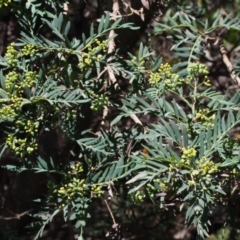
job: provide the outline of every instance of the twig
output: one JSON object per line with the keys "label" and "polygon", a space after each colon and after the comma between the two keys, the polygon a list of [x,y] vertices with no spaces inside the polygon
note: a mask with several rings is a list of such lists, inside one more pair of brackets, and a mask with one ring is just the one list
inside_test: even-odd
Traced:
{"label": "twig", "polygon": [[107,71],[107,68],[106,67],[98,74],[97,79],[98,81],[102,75]]}
{"label": "twig", "polygon": [[240,79],[236,74],[233,66],[227,55],[228,53],[223,43],[223,42],[222,38],[218,37],[212,37],[206,36],[205,39],[208,47],[209,43],[213,45],[217,45],[219,46],[219,50],[222,56],[223,61],[226,66],[229,73],[231,77],[235,82],[236,84],[240,86]]}
{"label": "twig", "polygon": [[138,15],[142,20],[143,22],[145,18],[144,17],[144,11],[142,7],[140,10],[133,9],[131,6],[131,2],[127,0],[123,0],[123,3],[126,8],[130,10],[130,13],[126,15],[123,16],[130,16],[134,14]]}
{"label": "twig", "polygon": [[110,207],[107,201],[106,200],[105,198],[104,201],[107,207],[111,217],[113,221],[114,226],[116,223],[114,216],[111,209],[110,208]]}
{"label": "twig", "polygon": [[16,220],[22,219],[20,218],[26,215],[32,211],[30,210],[28,210],[22,213],[16,214],[18,213],[15,214],[9,211],[12,215],[15,215],[11,217],[2,217],[1,219],[5,220],[9,220],[18,219]]}
{"label": "twig", "polygon": [[108,107],[106,105],[103,110],[103,114],[102,118],[101,125],[105,125],[105,121],[108,115],[109,111]]}
{"label": "twig", "polygon": [[130,116],[136,124],[138,124],[142,126],[143,126],[142,122],[140,121],[138,117],[134,114],[130,115]]}
{"label": "twig", "polygon": [[[114,84],[115,89],[118,89],[119,91],[120,87],[117,82],[114,72],[109,64],[106,66],[109,77],[110,82],[113,84]],[[109,34],[109,38],[111,39],[108,43],[108,54],[111,54],[115,49],[115,43],[114,39],[115,31],[113,30],[111,30]],[[112,9],[113,10],[112,14],[114,15],[113,20],[115,21],[117,18],[117,16],[121,15],[119,11],[119,4],[118,0],[113,0],[113,4]],[[139,119],[135,114],[130,115],[130,116],[136,124],[143,126],[142,122]],[[102,125],[104,125],[104,119],[106,119],[108,113],[108,109],[106,108],[105,107],[103,114],[103,120]],[[131,8],[129,4],[128,3],[124,1],[124,5],[130,8]],[[107,61],[108,62],[110,62],[112,60],[112,56],[110,56]]]}
{"label": "twig", "polygon": [[229,73],[230,73],[231,78],[239,85],[240,85],[240,79],[236,74],[234,68],[227,55],[227,52],[222,40],[223,39],[219,39],[219,46],[220,52],[222,55],[223,61],[227,68]]}

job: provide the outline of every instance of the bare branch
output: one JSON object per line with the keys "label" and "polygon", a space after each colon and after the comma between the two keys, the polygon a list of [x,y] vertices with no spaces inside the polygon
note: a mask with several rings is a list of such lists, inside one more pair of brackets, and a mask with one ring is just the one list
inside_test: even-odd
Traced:
{"label": "bare branch", "polygon": [[234,68],[227,55],[227,52],[222,40],[221,38],[220,41],[219,48],[222,55],[222,57],[223,61],[227,68],[229,73],[230,73],[231,78],[235,81],[236,84],[240,85],[240,79],[236,74]]}
{"label": "bare branch", "polygon": [[228,53],[223,43],[223,42],[222,38],[218,37],[211,37],[207,36],[206,35],[205,40],[207,46],[213,45],[217,45],[219,46],[219,50],[222,56],[222,59],[227,68],[228,71],[231,77],[239,87],[240,85],[240,79],[236,74],[233,66],[230,60],[229,61]]}
{"label": "bare branch", "polygon": [[107,200],[104,199],[104,201],[107,207],[111,217],[113,221],[114,226],[116,223],[116,221],[113,214],[111,209],[110,208],[109,204],[108,204]]}

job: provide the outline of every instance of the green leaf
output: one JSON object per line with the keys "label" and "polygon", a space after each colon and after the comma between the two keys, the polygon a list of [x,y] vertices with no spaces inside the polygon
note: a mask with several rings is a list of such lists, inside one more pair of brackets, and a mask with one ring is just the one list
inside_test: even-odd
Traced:
{"label": "green leaf", "polygon": [[101,18],[100,22],[98,26],[98,33],[99,35],[102,31],[104,27],[104,23],[105,19],[104,14]]}
{"label": "green leaf", "polygon": [[90,27],[90,37],[93,38],[94,36],[94,27],[93,22]]}
{"label": "green leaf", "polygon": [[67,36],[69,32],[70,28],[70,22],[68,21],[65,28],[64,32],[65,36]]}

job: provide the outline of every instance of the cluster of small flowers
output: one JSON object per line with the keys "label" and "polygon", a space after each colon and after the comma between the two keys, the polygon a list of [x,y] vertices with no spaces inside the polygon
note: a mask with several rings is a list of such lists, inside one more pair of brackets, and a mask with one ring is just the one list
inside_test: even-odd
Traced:
{"label": "cluster of small flowers", "polygon": [[138,70],[141,71],[141,70],[145,70],[144,63],[145,65],[145,61],[144,58],[140,58],[139,61],[136,56],[134,56],[131,61],[131,63],[132,67],[133,67]]}
{"label": "cluster of small flowers", "polygon": [[18,54],[17,50],[14,49],[14,43],[11,43],[7,48],[7,50],[5,56],[6,62],[12,67],[14,67],[16,64],[18,60],[17,59],[17,54]]}
{"label": "cluster of small flowers", "polygon": [[212,114],[212,115],[208,117],[208,116],[210,112],[210,110],[206,109],[200,109],[199,112],[196,113],[196,119],[200,120],[203,125],[203,126],[208,127],[212,127],[214,126],[215,114]]}
{"label": "cluster of small flowers", "polygon": [[68,171],[68,174],[72,174],[75,175],[79,174],[83,172],[83,167],[81,163],[77,162],[75,163],[73,163],[70,165],[71,171]]}
{"label": "cluster of small flowers", "polygon": [[[91,191],[91,195],[95,197],[99,197],[102,193],[102,188],[101,186],[93,185],[92,187],[88,184],[85,183],[85,179],[79,179],[74,177],[70,183],[66,184],[58,189],[55,189],[54,192],[59,194],[62,200],[61,203],[67,202],[76,197],[82,197],[86,196],[89,192],[89,190]],[[64,207],[64,204],[62,204],[62,207]]]}
{"label": "cluster of small flowers", "polygon": [[12,108],[11,105],[6,105],[8,106],[1,107],[0,110],[0,118],[4,120],[7,120],[8,118],[12,119],[16,118],[17,114],[15,110],[15,109]]}
{"label": "cluster of small flowers", "polygon": [[27,142],[27,138],[22,139],[18,138],[11,134],[9,134],[6,141],[7,145],[13,150],[15,154],[21,157],[25,156],[26,154],[30,154],[35,150],[37,149],[38,145],[38,144],[33,141],[29,142],[28,140]]}
{"label": "cluster of small flowers", "polygon": [[97,45],[98,46],[92,49],[93,52],[97,51],[101,51],[101,49],[104,53],[105,52],[107,51],[108,41],[109,40],[106,40],[102,41],[102,42],[97,39],[95,41]]}
{"label": "cluster of small flowers", "polygon": [[157,72],[151,72],[149,80],[149,83],[152,85],[156,85],[160,82],[161,78],[160,74]]}
{"label": "cluster of small flowers", "polygon": [[102,58],[102,56],[103,55],[99,54],[96,56],[93,55],[89,53],[82,53],[80,60],[79,58],[79,63],[78,65],[81,69],[86,68],[88,69],[92,67],[94,62],[95,61],[100,62]]}
{"label": "cluster of small flowers", "polygon": [[85,179],[83,179],[81,180],[74,177],[70,183],[66,184],[60,188],[57,192],[63,197],[61,198],[66,198],[68,200],[72,199],[75,195],[82,196],[84,196],[84,194],[88,188],[88,186],[89,185],[85,184]]}
{"label": "cluster of small flowers", "polygon": [[187,159],[192,158],[196,156],[197,152],[195,149],[188,146],[189,147],[185,148],[183,146],[182,150],[182,154],[181,159]]}
{"label": "cluster of small flowers", "polygon": [[204,82],[203,82],[205,86],[209,87],[210,85],[211,87],[211,83],[209,78],[207,77],[209,76],[204,76]]}
{"label": "cluster of small flowers", "polygon": [[76,119],[77,115],[77,110],[76,109],[72,109],[68,111],[66,117],[66,121],[70,121],[71,120]]}
{"label": "cluster of small flowers", "polygon": [[0,0],[0,8],[5,7],[7,7],[11,2],[11,0]]}
{"label": "cluster of small flowers", "polygon": [[22,51],[23,55],[32,57],[36,52],[36,46],[31,44],[27,44],[23,47]]}
{"label": "cluster of small flowers", "polygon": [[166,90],[175,89],[178,85],[182,84],[183,80],[180,77],[180,76],[174,73],[172,73],[172,66],[171,68],[170,64],[167,63],[165,64],[161,64],[159,70],[158,68],[158,72],[153,72],[150,74],[149,83],[154,86],[158,84],[161,81],[163,81],[165,91]]}
{"label": "cluster of small flowers", "polygon": [[18,79],[18,74],[14,71],[10,72],[6,75],[5,83],[5,86],[6,90],[10,91],[9,90],[13,87],[11,86],[15,86]]}
{"label": "cluster of small flowers", "polygon": [[56,189],[55,188],[54,193],[58,193],[58,194],[61,199],[62,205],[61,207],[64,207],[66,202],[67,202],[74,198],[75,197],[83,197],[86,193],[88,189],[88,185],[86,184],[85,183],[85,179],[79,180],[81,179],[73,178],[71,183],[66,184],[58,189]]}
{"label": "cluster of small flowers", "polygon": [[168,185],[167,182],[162,181],[160,178],[157,178],[153,180],[154,182],[154,183],[158,184],[158,185],[162,191],[166,191],[168,189]]}
{"label": "cluster of small flowers", "polygon": [[189,147],[185,148],[184,147],[180,150],[182,150],[182,153],[180,161],[174,162],[174,163],[169,165],[169,172],[173,172],[175,168],[176,169],[181,169],[185,166],[183,165],[188,165],[189,167],[190,163],[190,160],[195,157],[196,157],[197,153],[196,149],[192,148],[188,146]]}
{"label": "cluster of small flowers", "polygon": [[86,68],[87,69],[91,68],[93,65],[94,61],[100,62],[101,61],[103,56],[100,54],[99,54],[96,56],[97,53],[101,51],[106,52],[107,48],[107,44],[108,42],[109,41],[105,40],[101,42],[97,39],[95,41],[97,45],[97,46],[93,48],[91,44],[88,48],[88,53],[85,53],[83,52],[80,57],[78,66],[82,69]]}
{"label": "cluster of small flowers", "polygon": [[139,203],[143,202],[146,197],[147,197],[144,191],[143,190],[140,190],[136,191],[136,192],[133,196],[133,202]]}
{"label": "cluster of small flowers", "polygon": [[21,97],[19,97],[13,94],[8,94],[11,104],[11,107],[16,110],[20,109],[19,108],[22,104],[23,98]]}
{"label": "cluster of small flowers", "polygon": [[92,197],[100,197],[102,195],[103,191],[102,190],[102,186],[94,185],[91,187],[91,191]]}
{"label": "cluster of small flowers", "polygon": [[22,104],[23,98],[13,94],[9,94],[9,96],[12,108],[16,109],[15,110],[19,109],[19,108]]}
{"label": "cluster of small flowers", "polygon": [[185,148],[183,146],[182,150],[182,154],[181,159],[177,164],[176,162],[176,167],[179,168],[183,167],[182,166],[182,164],[190,165],[190,159],[196,157],[197,151],[195,149],[188,146],[189,147]]}
{"label": "cluster of small flowers", "polygon": [[187,71],[188,69],[189,74],[195,77],[197,77],[201,75],[205,76],[209,74],[209,72],[207,68],[204,64],[198,63],[190,63],[188,66]]}
{"label": "cluster of small flowers", "polygon": [[33,85],[37,78],[37,73],[34,71],[30,71],[26,73],[25,77],[21,83],[21,85],[19,86],[24,87],[29,87],[29,88]]}
{"label": "cluster of small flowers", "polygon": [[16,122],[16,127],[20,130],[22,130],[29,135],[34,136],[38,131],[39,124],[40,123],[29,120],[25,121],[27,122],[18,120]]}
{"label": "cluster of small flowers", "polygon": [[182,80],[185,84],[189,84],[193,81],[193,77],[188,75],[184,80]]}
{"label": "cluster of small flowers", "polygon": [[103,109],[105,105],[106,106],[107,105],[109,100],[107,96],[103,94],[99,94],[101,95],[96,95],[94,99],[92,100],[91,105],[91,109],[94,111],[98,111]]}
{"label": "cluster of small flowers", "polygon": [[[143,202],[146,197],[149,197],[153,199],[158,191],[160,190],[153,185],[153,184],[149,183],[147,183],[144,189],[139,189],[141,190],[135,191],[137,192],[133,195],[132,200],[137,203]],[[155,184],[157,184],[161,190],[165,191],[167,188],[166,184],[164,183],[159,179],[155,179],[154,181],[154,185]]]}
{"label": "cluster of small flowers", "polygon": [[[191,174],[193,177],[200,177],[201,179],[206,176],[207,177],[209,178],[211,173],[212,174],[218,171],[216,164],[212,161],[211,160],[209,161],[204,157],[199,160],[196,160],[196,168],[194,169],[192,169]],[[196,185],[196,181],[193,179],[188,181],[188,184],[192,186]],[[210,183],[209,180],[207,180],[205,179],[207,185],[211,184]],[[207,190],[205,186],[205,188],[201,190]]]}
{"label": "cluster of small flowers", "polygon": [[[38,130],[38,123],[28,120],[27,122],[18,120],[16,122],[16,127],[22,132],[26,133],[27,135],[27,137],[22,139],[23,138],[16,138],[18,137],[11,134],[9,134],[6,141],[9,147],[13,150],[15,154],[20,156],[22,157],[26,155],[26,154],[30,154],[38,148],[38,144],[33,140],[29,140],[30,138],[34,139],[34,136]],[[18,114],[15,114],[15,118],[16,116]]]}
{"label": "cluster of small flowers", "polygon": [[218,170],[216,165],[213,161],[209,160],[208,160],[205,157],[201,158],[202,159],[196,161],[197,166],[197,170],[195,170],[195,173],[193,169],[192,175],[197,175],[201,174],[199,175],[204,176],[206,175],[215,173]]}

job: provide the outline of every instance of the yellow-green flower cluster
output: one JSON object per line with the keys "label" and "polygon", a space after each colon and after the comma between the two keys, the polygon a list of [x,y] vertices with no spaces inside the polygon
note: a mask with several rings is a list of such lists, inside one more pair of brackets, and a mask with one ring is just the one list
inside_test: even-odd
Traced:
{"label": "yellow-green flower cluster", "polygon": [[16,110],[20,108],[22,106],[23,98],[21,97],[19,97],[13,94],[9,94],[9,96],[12,108],[16,109]]}
{"label": "yellow-green flower cluster", "polygon": [[100,197],[102,195],[103,191],[102,190],[102,186],[94,185],[91,187],[91,190],[92,196],[96,197]]}
{"label": "yellow-green flower cluster", "polygon": [[204,85],[208,87],[212,85],[211,84],[209,77],[208,79],[208,76],[204,76],[204,82],[203,80]]}
{"label": "yellow-green flower cluster", "polygon": [[182,153],[180,161],[176,161],[176,160],[170,164],[169,163],[168,171],[170,172],[174,172],[175,170],[182,169],[189,169],[191,165],[192,161],[197,155],[197,151],[196,149],[189,146],[186,148],[184,147],[180,150],[182,150]]}
{"label": "yellow-green flower cluster", "polygon": [[30,71],[28,72],[27,72],[22,82],[21,83],[21,87],[30,87],[28,88],[32,87],[37,78],[37,73],[34,71]]}
{"label": "yellow-green flower cluster", "polygon": [[182,150],[182,154],[181,159],[189,159],[195,157],[196,157],[197,151],[195,149],[188,146],[189,147],[185,148],[183,146]]}
{"label": "yellow-green flower cluster", "polygon": [[187,69],[190,75],[197,77],[201,75],[205,76],[209,74],[208,68],[203,64],[199,63],[191,63],[188,65],[188,69]]}
{"label": "yellow-green flower cluster", "polygon": [[145,65],[145,61],[144,58],[140,58],[139,61],[136,56],[134,56],[131,61],[131,65],[136,69],[140,71],[143,70],[145,70],[144,63]]}
{"label": "yellow-green flower cluster", "polygon": [[103,94],[99,94],[101,95],[97,95],[96,94],[95,99],[92,100],[91,105],[91,109],[94,111],[98,111],[104,108],[104,105],[105,107],[108,103],[108,101],[109,101],[107,96]]}
{"label": "yellow-green flower cluster", "polygon": [[66,117],[66,121],[70,121],[71,120],[76,119],[77,115],[77,110],[76,109],[72,109],[68,111]]}
{"label": "yellow-green flower cluster", "polygon": [[5,56],[6,61],[9,65],[13,67],[14,66],[16,65],[17,61],[17,54],[18,54],[17,50],[14,49],[14,43],[11,43],[7,48],[7,50]]}
{"label": "yellow-green flower cluster", "polygon": [[[148,182],[145,186],[145,188],[140,189],[137,191],[135,193],[132,197],[133,201],[138,203],[143,202],[146,197],[155,198],[156,193],[159,192],[159,188],[156,188],[153,184],[149,183]],[[161,179],[156,179],[155,178],[154,183],[158,184],[162,191],[168,190],[167,189],[167,185],[160,180]]]}
{"label": "yellow-green flower cluster", "polygon": [[154,183],[158,184],[162,191],[167,191],[168,190],[168,186],[169,184],[168,183],[163,181],[159,178],[157,178],[153,180],[154,182]]}
{"label": "yellow-green flower cluster", "polygon": [[83,52],[80,57],[78,66],[82,69],[88,69],[92,67],[94,62],[95,61],[99,62],[101,61],[103,56],[100,54],[96,55],[97,53],[101,51],[106,52],[107,48],[107,45],[108,41],[106,40],[102,41],[102,42],[97,39],[95,41],[97,45],[96,47],[92,47],[92,45],[89,45],[88,49],[88,53],[85,53]]}
{"label": "yellow-green flower cluster", "polygon": [[31,44],[27,44],[23,47],[22,51],[23,55],[32,57],[35,53],[36,51],[36,46]]}
{"label": "yellow-green flower cluster", "polygon": [[211,114],[209,117],[210,111],[211,110],[205,109],[200,109],[199,112],[196,113],[196,119],[197,119],[201,122],[203,126],[208,127],[212,127],[214,126],[215,114]]}
{"label": "yellow-green flower cluster", "polygon": [[188,75],[184,80],[182,80],[185,84],[189,84],[193,81],[193,77]]}
{"label": "yellow-green flower cluster", "polygon": [[0,110],[0,119],[6,120],[6,119],[10,118],[14,119],[17,115],[17,114],[14,108],[11,107],[11,105],[6,105],[8,106],[1,107]]}
{"label": "yellow-green flower cluster", "polygon": [[79,58],[79,62],[78,66],[82,69],[83,68],[89,68],[93,66],[93,60],[90,54],[84,53],[82,53],[80,60]]}
{"label": "yellow-green flower cluster", "polygon": [[70,174],[76,175],[82,173],[83,171],[83,167],[81,163],[77,162],[75,163],[74,163],[70,165],[71,171],[67,172]]}
{"label": "yellow-green flower cluster", "polygon": [[163,81],[164,87],[167,90],[176,88],[180,83],[181,85],[183,80],[182,80],[178,74],[172,73],[172,67],[170,66],[171,65],[167,63],[165,64],[161,64],[159,70],[158,68],[158,72],[153,72],[150,74],[149,83],[154,86],[155,85],[156,85],[161,81]]}
{"label": "yellow-green flower cluster", "polygon": [[199,160],[196,160],[196,169],[193,169],[191,174],[194,176],[204,176],[215,173],[218,170],[216,165],[213,161],[209,160],[208,160],[204,157]]}
{"label": "yellow-green flower cluster", "polygon": [[15,154],[21,157],[26,156],[24,155],[32,153],[35,149],[36,151],[38,144],[32,141],[27,141],[27,138],[22,139],[18,138],[11,134],[9,134],[6,141],[7,145],[13,150]]}
{"label": "yellow-green flower cluster", "polygon": [[99,54],[96,56],[89,53],[82,53],[80,60],[79,58],[79,63],[78,65],[81,69],[86,68],[87,68],[87,69],[92,67],[94,62],[95,61],[96,61],[100,62],[102,58],[102,56],[103,55]]}
{"label": "yellow-green flower cluster", "polygon": [[147,197],[143,190],[140,190],[136,191],[136,192],[133,197],[133,201],[137,203],[139,203],[143,202],[146,197]]}
{"label": "yellow-green flower cluster", "polygon": [[7,7],[11,2],[11,0],[0,0],[0,8],[5,7],[3,6]]}
{"label": "yellow-green flower cluster", "polygon": [[31,120],[27,120],[26,122],[24,121],[17,120],[16,123],[16,127],[21,130],[22,130],[29,135],[34,136],[38,131],[39,123]]}
{"label": "yellow-green flower cluster", "polygon": [[157,72],[151,72],[149,80],[149,83],[152,85],[156,85],[160,82],[161,78],[160,74]]}
{"label": "yellow-green flower cluster", "polygon": [[[22,157],[26,155],[26,154],[30,154],[35,151],[38,147],[38,145],[35,141],[34,137],[38,130],[38,123],[30,120],[26,121],[17,120],[16,123],[16,128],[21,132],[23,132],[28,136],[24,138],[18,138],[18,137],[11,134],[9,134],[6,141],[9,147],[13,150],[15,154]],[[17,113],[16,115],[13,117],[16,117]]]}
{"label": "yellow-green flower cluster", "polygon": [[97,51],[101,51],[101,49],[104,53],[105,52],[107,51],[108,41],[109,40],[99,41],[97,38],[95,41],[97,45],[97,47],[95,47],[91,50],[94,52]]}
{"label": "yellow-green flower cluster", "polygon": [[84,196],[86,191],[88,190],[89,186],[85,183],[85,179],[79,179],[74,177],[70,183],[66,184],[58,189],[57,191],[60,196],[65,200],[69,200],[68,201],[77,196],[83,197]]}
{"label": "yellow-green flower cluster", "polygon": [[18,79],[18,74],[16,72],[12,71],[13,72],[9,72],[6,76],[5,82],[5,86],[6,90],[10,91],[9,90],[13,87],[11,86],[15,86]]}

